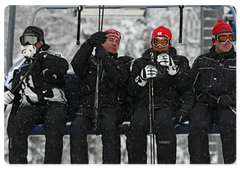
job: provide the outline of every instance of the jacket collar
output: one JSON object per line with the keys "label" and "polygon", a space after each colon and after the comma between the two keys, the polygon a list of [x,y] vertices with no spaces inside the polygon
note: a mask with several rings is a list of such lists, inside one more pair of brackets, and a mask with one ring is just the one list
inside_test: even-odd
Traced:
{"label": "jacket collar", "polygon": [[230,51],[222,53],[217,53],[215,50],[215,46],[214,44],[210,50],[210,57],[216,60],[221,59],[226,60],[230,58],[233,58],[234,56],[235,50],[234,52],[234,47],[232,47]]}
{"label": "jacket collar", "polygon": [[[154,59],[160,54],[161,54],[160,52],[156,52],[152,50],[154,49],[150,48],[144,52],[142,58],[147,59],[151,59],[152,53],[154,57]],[[177,53],[176,49],[173,47],[171,47],[168,51],[162,52],[162,53],[166,53],[170,55],[171,56],[178,54]]]}

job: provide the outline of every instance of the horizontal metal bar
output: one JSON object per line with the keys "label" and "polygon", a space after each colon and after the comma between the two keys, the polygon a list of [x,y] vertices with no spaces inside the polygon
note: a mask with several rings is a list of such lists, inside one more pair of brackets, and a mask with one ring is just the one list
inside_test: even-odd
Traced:
{"label": "horizontal metal bar", "polygon": [[[166,8],[175,7],[179,7],[179,5],[168,5],[170,6],[162,5],[148,5],[150,6],[144,5],[104,5],[104,8],[107,9],[119,9],[123,8],[136,9],[156,8]],[[32,17],[30,23],[30,25],[33,25],[37,12],[38,12],[43,9],[77,9],[79,5],[48,5],[39,7],[33,12]],[[184,5],[184,7],[221,7],[221,5],[211,5],[207,6],[203,5],[204,6],[192,5]],[[99,8],[99,5],[82,5],[83,9],[95,9]],[[233,7],[231,6],[225,6],[231,9],[233,13],[234,19],[235,22],[236,20],[236,15]]]}

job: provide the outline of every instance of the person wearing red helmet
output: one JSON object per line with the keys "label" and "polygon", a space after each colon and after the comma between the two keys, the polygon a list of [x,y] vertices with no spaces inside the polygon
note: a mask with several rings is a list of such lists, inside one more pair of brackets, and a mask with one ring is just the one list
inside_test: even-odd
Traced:
{"label": "person wearing red helmet", "polygon": [[[121,36],[120,32],[113,29],[111,29],[104,32],[98,32],[91,35],[80,48],[71,61],[74,71],[79,77],[80,81],[79,92],[79,96],[76,114],[73,119],[71,126],[70,137],[70,144],[71,164],[85,164],[89,163],[88,156],[88,150],[87,135],[88,131],[92,129],[95,123],[97,128],[96,135],[101,130],[102,136],[102,143],[103,149],[102,162],[105,164],[119,164],[121,160],[121,155],[120,151],[121,147],[120,142],[119,124],[122,124],[125,106],[126,88],[130,72],[130,67],[132,58],[127,56],[118,57],[118,48],[120,44]],[[98,115],[94,111],[96,102],[98,102]],[[95,46],[95,57],[92,53]],[[96,93],[96,85],[99,89]],[[98,100],[95,99],[98,92]],[[97,65],[97,61],[99,61],[99,68]],[[99,78],[98,86],[96,81]],[[98,76],[97,70],[99,70],[99,74]]]}
{"label": "person wearing red helmet", "polygon": [[224,163],[234,163],[236,159],[236,114],[234,109],[236,106],[236,53],[234,50],[233,42],[235,41],[235,35],[230,25],[226,23],[221,19],[219,19],[217,24],[212,28],[212,39],[213,45],[208,53],[201,55],[195,59],[192,68],[193,75],[192,76],[192,82],[193,92],[195,93],[196,101],[190,114],[189,122],[189,143],[190,163],[201,164],[199,163],[210,164],[210,159],[209,150],[208,133],[213,123],[217,124],[221,136],[223,153]]}
{"label": "person wearing red helmet", "polygon": [[[127,145],[129,164],[140,164],[147,163],[147,158],[146,154],[147,148],[147,140],[146,136],[150,127],[150,120],[153,125],[153,132],[156,136],[157,152],[157,160],[159,164],[172,164],[176,163],[176,137],[174,127],[174,123],[184,123],[191,108],[191,103],[182,102],[185,100],[184,92],[185,93],[189,87],[191,71],[189,66],[189,62],[186,57],[177,55],[176,49],[172,46],[172,34],[170,30],[164,26],[160,26],[153,31],[151,41],[151,45],[152,47],[145,51],[141,58],[136,59],[133,64],[128,86],[129,92],[133,100],[133,112],[127,134]],[[149,116],[150,112],[149,107],[154,111],[154,118]],[[151,106],[150,105],[149,95],[152,96],[152,101]],[[153,90],[152,94],[149,89]]]}

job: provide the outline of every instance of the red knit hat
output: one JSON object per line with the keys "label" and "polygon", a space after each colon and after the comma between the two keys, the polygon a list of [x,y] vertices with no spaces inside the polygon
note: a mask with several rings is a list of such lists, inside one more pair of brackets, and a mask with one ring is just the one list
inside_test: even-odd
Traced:
{"label": "red knit hat", "polygon": [[[153,31],[152,35],[152,39],[155,37],[164,37],[168,38],[170,43],[169,44],[169,49],[171,46],[172,34],[170,30],[167,28],[163,26],[161,26],[157,28]],[[152,46],[152,43],[151,44]]]}
{"label": "red knit hat", "polygon": [[216,35],[220,34],[221,33],[233,33],[233,31],[230,25],[222,21],[224,20],[220,19],[219,19],[217,24],[213,27],[212,32],[212,41],[214,44]]}

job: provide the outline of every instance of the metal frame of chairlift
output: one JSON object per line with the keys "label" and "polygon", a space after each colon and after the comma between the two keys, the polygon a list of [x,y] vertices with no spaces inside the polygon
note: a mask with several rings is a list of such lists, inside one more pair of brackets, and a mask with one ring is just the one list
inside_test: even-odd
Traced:
{"label": "metal frame of chairlift", "polygon": [[[179,7],[179,5],[168,5],[170,6],[162,5],[152,5],[148,6],[142,5],[128,5],[130,6],[124,5],[105,5],[104,8],[107,9],[123,9],[121,8],[130,9],[139,9],[156,8],[164,8],[175,7]],[[30,24],[31,25],[33,25],[37,12],[38,12],[43,9],[76,9],[80,6],[74,5],[65,5],[61,6],[45,5],[47,6],[42,6],[38,8],[33,12],[32,17]],[[234,6],[226,5],[211,5],[207,6],[189,5],[184,5],[184,7],[229,7],[233,14],[234,21],[236,24],[236,13],[233,7]],[[100,7],[97,5],[82,5],[83,9],[97,9]]]}
{"label": "metal frame of chairlift", "polygon": [[[12,50],[13,52],[13,45],[15,22],[16,9],[16,5],[12,5],[10,6],[9,17],[8,34],[7,45],[7,50],[5,68],[7,70],[9,70],[12,64],[13,57],[12,54],[13,56]],[[162,5],[148,5],[150,6],[144,5],[105,5],[104,8],[107,9],[138,9],[157,8],[162,8],[179,7],[179,5],[168,5],[170,6]],[[41,6],[39,7],[33,12],[32,17],[30,23],[30,25],[33,25],[36,15],[40,10],[45,9],[76,9],[80,6],[78,5],[44,5],[46,6]],[[236,13],[234,7],[229,5],[209,5],[205,6],[195,5],[184,5],[184,7],[227,7],[232,11],[233,15],[233,19],[236,24]],[[100,7],[97,5],[82,5],[83,9],[97,9]]]}

